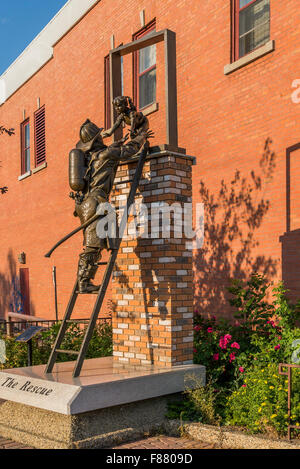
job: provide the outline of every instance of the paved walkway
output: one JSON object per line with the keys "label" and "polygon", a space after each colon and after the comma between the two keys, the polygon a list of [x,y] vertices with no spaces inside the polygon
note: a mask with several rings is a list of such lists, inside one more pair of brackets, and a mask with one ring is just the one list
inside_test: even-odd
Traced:
{"label": "paved walkway", "polygon": [[118,446],[112,449],[115,449],[164,449],[214,449],[214,445],[206,443],[203,443],[199,441],[185,438],[173,437],[165,436],[163,435],[161,436],[152,437],[130,443],[123,444]]}
{"label": "paved walkway", "polygon": [[0,437],[0,450],[3,449],[34,449],[16,442]]}
{"label": "paved walkway", "polygon": [[[152,437],[121,445],[111,448],[120,450],[125,449],[153,449],[151,450],[162,449],[213,449],[214,445],[209,444],[200,442],[195,440],[191,440],[186,438],[180,438],[164,436]],[[7,439],[0,437],[0,449],[35,449]]]}

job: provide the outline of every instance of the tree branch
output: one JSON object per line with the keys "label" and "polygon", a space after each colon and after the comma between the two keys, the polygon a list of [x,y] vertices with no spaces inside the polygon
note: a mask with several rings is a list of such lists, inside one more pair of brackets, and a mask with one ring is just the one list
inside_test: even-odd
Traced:
{"label": "tree branch", "polygon": [[0,134],[6,133],[10,136],[14,134],[15,133],[13,128],[7,129],[3,126],[0,126]]}
{"label": "tree branch", "polygon": [[[0,135],[4,134],[2,133],[6,133],[10,136],[14,134],[14,128],[7,129],[3,126],[0,126]],[[1,194],[5,194],[8,190],[8,187],[6,186],[2,186],[4,187],[0,187],[0,192]]]}

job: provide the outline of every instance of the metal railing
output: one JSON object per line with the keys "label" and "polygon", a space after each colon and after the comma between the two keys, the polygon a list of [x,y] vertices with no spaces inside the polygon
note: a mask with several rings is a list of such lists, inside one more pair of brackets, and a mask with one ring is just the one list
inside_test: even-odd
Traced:
{"label": "metal railing", "polygon": [[[284,375],[288,377],[288,439],[291,440],[292,436],[292,430],[300,430],[300,427],[297,425],[293,425],[291,421],[292,411],[292,373],[293,369],[300,369],[300,365],[294,364],[286,364],[280,363],[279,366],[279,373],[280,375]],[[284,368],[287,368],[287,371],[284,371]]]}
{"label": "metal railing", "polygon": [[[61,322],[62,320],[37,318],[37,317],[22,315],[15,313],[8,313],[8,320],[0,319],[0,331],[1,333],[10,337],[20,333],[30,326],[41,326],[47,329],[51,328],[54,325]],[[89,324],[89,318],[82,318],[78,319],[74,319],[74,325],[75,323],[82,329]],[[100,317],[96,320],[98,325],[103,324],[111,324],[111,317]]]}

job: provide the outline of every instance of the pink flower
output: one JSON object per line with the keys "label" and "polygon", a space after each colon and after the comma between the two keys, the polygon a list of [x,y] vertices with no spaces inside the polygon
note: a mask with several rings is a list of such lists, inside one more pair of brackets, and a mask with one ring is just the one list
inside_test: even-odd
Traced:
{"label": "pink flower", "polygon": [[236,356],[235,358],[235,353],[233,353],[235,352],[231,353],[229,357],[230,359],[230,363],[235,360]]}
{"label": "pink flower", "polygon": [[236,342],[234,342],[231,344],[231,348],[233,348],[240,349],[240,345]]}
{"label": "pink flower", "polygon": [[212,320],[216,321],[216,316],[214,315],[212,315]]}
{"label": "pink flower", "polygon": [[275,326],[275,322],[273,320],[269,320],[268,322],[267,320],[267,324],[269,324],[273,327],[277,327]]}
{"label": "pink flower", "polygon": [[246,387],[248,385],[244,384],[243,383],[242,387]]}
{"label": "pink flower", "polygon": [[197,324],[194,328],[194,330],[198,332],[200,329],[201,331],[201,327],[198,325]]}
{"label": "pink flower", "polygon": [[194,355],[196,352],[197,354],[197,349],[195,347],[193,350]]}
{"label": "pink flower", "polygon": [[219,359],[219,354],[217,353],[213,355],[213,359],[214,361],[218,361]]}
{"label": "pink flower", "polygon": [[221,349],[226,349],[228,343],[232,338],[232,336],[228,334],[224,335],[226,336],[220,338],[219,345]]}
{"label": "pink flower", "polygon": [[244,371],[245,371],[243,367],[239,367],[239,371],[242,373],[244,373]]}
{"label": "pink flower", "polygon": [[224,337],[221,337],[219,343],[220,348],[222,349],[226,349],[227,342],[226,341]]}
{"label": "pink flower", "polygon": [[212,333],[213,332],[213,328],[211,327],[210,326],[207,330],[208,333]]}
{"label": "pink flower", "polygon": [[280,344],[279,344],[275,346],[274,349],[276,351],[280,349]]}

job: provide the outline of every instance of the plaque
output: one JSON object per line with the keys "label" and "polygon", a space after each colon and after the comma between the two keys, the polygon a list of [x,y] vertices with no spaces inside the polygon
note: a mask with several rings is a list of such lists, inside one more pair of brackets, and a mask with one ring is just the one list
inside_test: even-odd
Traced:
{"label": "plaque", "polygon": [[25,330],[22,334],[18,336],[15,340],[19,342],[24,342],[26,343],[39,333],[41,330],[45,329],[44,327],[40,326],[31,326]]}

